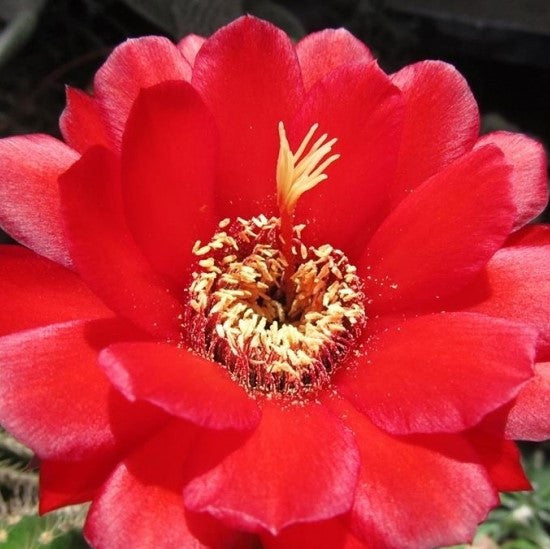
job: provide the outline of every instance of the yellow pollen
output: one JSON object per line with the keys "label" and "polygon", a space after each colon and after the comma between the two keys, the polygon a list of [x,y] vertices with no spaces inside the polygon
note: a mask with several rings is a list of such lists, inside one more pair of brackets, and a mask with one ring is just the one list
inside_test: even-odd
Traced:
{"label": "yellow pollen", "polygon": [[324,172],[330,164],[339,158],[339,154],[329,155],[337,139],[333,138],[327,141],[328,135],[324,134],[313,144],[306,154],[306,150],[319,125],[315,123],[310,129],[295,153],[291,152],[283,122],[281,121],[278,126],[280,141],[280,146],[277,164],[276,176],[277,186],[277,197],[280,210],[287,213],[292,217],[297,203],[303,193],[313,188],[329,177]]}

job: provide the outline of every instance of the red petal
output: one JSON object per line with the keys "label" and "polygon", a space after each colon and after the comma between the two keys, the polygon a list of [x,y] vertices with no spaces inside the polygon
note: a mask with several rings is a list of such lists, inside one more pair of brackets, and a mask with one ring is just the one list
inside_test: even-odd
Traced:
{"label": "red petal", "polygon": [[464,154],[471,150],[478,136],[479,128],[479,112],[474,98],[465,80],[453,66],[439,61],[423,61],[403,68],[392,76],[392,82],[402,90],[406,104],[405,124],[401,146],[397,179],[392,190],[393,200],[397,203],[424,181]]}
{"label": "red petal", "polygon": [[40,497],[39,512],[43,514],[65,506],[83,503],[92,500],[95,496],[98,490],[108,477],[117,464],[117,460],[115,456],[108,454],[104,456],[93,455],[91,458],[74,461],[68,461],[42,460],[40,464]]}
{"label": "red petal", "polygon": [[506,246],[536,246],[545,245],[546,243],[550,243],[550,225],[546,224],[535,224],[526,226],[510,235],[506,242]]}
{"label": "red petal", "polygon": [[269,23],[251,17],[245,16],[219,30],[204,44],[197,56],[193,72],[193,84],[201,93],[205,102],[214,114],[220,133],[219,203],[222,216],[234,217],[238,215],[248,218],[261,213],[270,215],[275,213],[275,179],[279,142],[277,126],[280,121],[289,121],[303,97],[303,86],[300,71],[293,44],[283,32]]}
{"label": "red petal", "polygon": [[499,147],[505,155],[505,159],[513,168],[511,177],[512,193],[517,211],[517,216],[513,229],[518,229],[539,215],[544,209],[548,201],[547,169],[545,152],[543,146],[538,142],[523,135],[501,131],[482,136],[476,144],[476,149],[490,143]]}
{"label": "red petal", "polygon": [[128,40],[116,48],[97,72],[94,81],[94,92],[98,102],[105,114],[112,140],[116,148],[119,146],[128,116],[133,103],[140,90],[168,80],[190,80],[191,74],[191,67],[178,50],[174,44],[164,37],[149,36],[140,38]]}
{"label": "red petal", "polygon": [[71,262],[60,216],[59,194],[57,179],[78,157],[77,153],[58,140],[46,135],[36,134],[35,135],[17,136],[0,140],[0,224],[4,230],[21,243],[42,255],[66,266],[70,266]]}
{"label": "red petal", "polygon": [[483,520],[490,509],[498,504],[498,498],[486,474],[484,467],[477,462],[477,457],[464,437],[452,435],[422,436],[399,438],[388,435],[378,429],[346,403],[334,403],[341,412],[343,420],[351,427],[359,444],[361,459],[360,477],[351,514],[354,530],[368,545],[390,549],[413,549],[435,547],[463,542],[472,538],[477,524]]}
{"label": "red petal", "polygon": [[397,435],[419,432],[456,432],[477,424],[485,415],[513,399],[518,393],[522,385],[532,374],[532,365],[535,353],[536,333],[525,326],[478,315],[459,313],[450,313],[420,317],[392,327],[367,343],[365,355],[358,363],[337,374],[335,380],[339,390],[373,421],[379,427]]}
{"label": "red petal", "polygon": [[236,536],[211,518],[198,516],[185,512],[182,500],[184,461],[194,441],[195,431],[182,422],[171,422],[167,427],[132,453],[115,471],[92,504],[85,527],[85,536],[95,549],[151,549],[168,549],[188,547],[199,549],[229,547]]}
{"label": "red petal", "polygon": [[106,306],[95,296],[75,273],[37,255],[21,246],[3,245],[0,249],[0,294],[10,298],[3,301],[0,319],[0,335],[45,325],[72,320],[102,318],[112,314]]}
{"label": "red petal", "polygon": [[517,397],[508,417],[508,422],[506,428],[507,437],[514,439],[540,441],[550,438],[550,362],[536,364],[536,375],[527,383]]}
{"label": "red petal", "polygon": [[156,271],[171,277],[177,287],[182,286],[193,255],[191,249],[198,238],[209,241],[220,218],[214,212],[213,191],[217,152],[217,131],[213,120],[195,90],[186,82],[166,82],[143,91],[135,102],[125,130],[122,148],[122,195],[129,226],[138,244]]}
{"label": "red petal", "polygon": [[375,59],[365,44],[353,36],[350,32],[343,28],[338,29],[328,29],[310,34],[298,42],[296,50],[301,68],[305,89],[309,90],[315,83],[331,71],[342,65],[357,62],[367,63]]}
{"label": "red petal", "polygon": [[170,293],[168,285],[154,273],[132,239],[123,218],[118,176],[119,166],[113,154],[105,149],[94,147],[86,152],[83,156],[60,180],[64,218],[74,260],[81,276],[92,289],[116,312],[151,333],[167,339],[179,340],[180,331],[178,317],[181,311],[181,302]]}
{"label": "red petal", "polygon": [[372,301],[371,310],[404,309],[423,302],[434,302],[465,285],[479,271],[502,244],[509,233],[515,216],[515,210],[509,194],[509,167],[504,164],[502,154],[495,146],[487,146],[465,156],[443,171],[433,177],[411,194],[392,212],[375,234],[358,266],[364,275],[371,275],[365,292]]}
{"label": "red petal", "polygon": [[[293,523],[319,521],[349,511],[355,486],[357,467],[357,450],[352,436],[333,415],[324,408],[315,404],[299,405],[266,402],[263,407],[262,421],[256,430],[244,444],[226,457],[219,465],[192,480],[184,491],[185,506],[195,511],[208,513],[235,528],[254,531],[264,529],[275,535],[283,528]],[[210,447],[203,447],[200,442],[195,450],[196,458],[212,451]]]}
{"label": "red petal", "polygon": [[198,35],[194,34],[189,34],[179,41],[177,45],[177,48],[187,61],[192,68],[195,62],[196,57],[200,49],[206,40],[206,39]]}
{"label": "red petal", "polygon": [[113,384],[130,400],[146,400],[158,406],[169,413],[199,425],[216,429],[250,429],[257,425],[260,419],[260,411],[255,401],[247,395],[243,388],[233,381],[223,367],[175,346],[157,343],[123,343],[109,347],[100,354],[100,364]]}
{"label": "red petal", "polygon": [[484,434],[476,441],[476,449],[479,453],[483,464],[487,470],[492,482],[498,491],[527,491],[533,489],[523,470],[521,463],[521,455],[517,446],[513,442],[494,438],[492,440]]}
{"label": "red petal", "polygon": [[129,403],[113,389],[96,362],[99,349],[115,341],[135,339],[136,333],[118,320],[98,320],[65,323],[32,330],[0,338],[0,376],[2,380],[0,387],[0,414],[3,426],[44,459],[75,460],[84,457],[112,455],[117,449],[146,435],[165,416],[144,402],[138,405]]}
{"label": "red petal", "polygon": [[90,147],[96,145],[101,145],[109,148],[112,146],[102,114],[96,100],[92,97],[80,90],[70,87],[66,87],[66,106],[60,118],[60,128],[65,140],[71,147],[80,152],[83,152]]}
{"label": "red petal", "polygon": [[263,548],[267,549],[363,549],[369,547],[353,536],[349,530],[349,526],[343,518],[337,518],[321,522],[294,525],[284,529],[279,535],[275,537],[267,535],[262,535]]}
{"label": "red petal", "polygon": [[531,486],[522,468],[520,452],[515,443],[503,438],[507,409],[500,409],[487,417],[477,426],[465,433],[465,435],[475,448],[481,462],[485,466],[493,484],[498,491],[532,490]]}
{"label": "red petal", "polygon": [[373,63],[348,65],[332,71],[312,89],[296,120],[289,128],[289,138],[295,151],[314,123],[319,123],[319,134],[326,133],[332,138],[338,138],[333,150],[342,157],[327,169],[328,180],[323,182],[312,191],[304,194],[297,211],[297,221],[307,220],[306,236],[319,246],[328,243],[349,253],[362,250],[387,197],[387,183],[395,169],[401,125],[402,105],[399,91],[390,82],[386,75]]}
{"label": "red petal", "polygon": [[550,238],[544,234],[540,234],[539,245],[520,245],[499,250],[489,262],[482,276],[457,296],[453,301],[454,305],[460,308],[485,314],[520,321],[536,327],[541,333],[543,343],[550,344],[550,266]]}

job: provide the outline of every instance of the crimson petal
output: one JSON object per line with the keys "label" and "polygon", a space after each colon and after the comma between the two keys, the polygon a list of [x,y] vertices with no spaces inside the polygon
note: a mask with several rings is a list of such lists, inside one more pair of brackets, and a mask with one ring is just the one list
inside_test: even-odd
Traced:
{"label": "crimson petal", "polygon": [[119,320],[75,321],[22,332],[0,338],[0,370],[2,382],[0,386],[0,414],[4,427],[42,458],[58,460],[73,460],[85,457],[110,455],[117,450],[147,434],[165,416],[146,403],[131,404],[114,390],[97,364],[97,352],[103,347],[115,341],[134,339],[137,333]]}
{"label": "crimson petal", "polygon": [[281,30],[268,23],[246,15],[224,27],[207,40],[198,53],[193,70],[192,82],[214,115],[220,131],[220,151],[219,186],[218,191],[221,216],[249,218],[260,213],[271,215],[275,213],[275,179],[279,140],[277,128],[279,121],[289,121],[303,99],[303,88],[300,69],[292,42]]}
{"label": "crimson petal", "polygon": [[358,265],[360,271],[367,279],[366,295],[372,299],[371,311],[386,312],[390,309],[404,309],[425,302],[434,304],[441,298],[466,285],[481,269],[502,244],[510,232],[515,215],[515,208],[511,200],[509,186],[510,168],[504,163],[503,154],[494,146],[488,145],[470,153],[430,179],[400,203],[375,233]]}
{"label": "crimson petal", "polygon": [[39,507],[40,515],[68,505],[80,504],[92,500],[99,489],[117,465],[119,456],[115,456],[111,452],[104,455],[93,455],[89,458],[85,458],[78,460],[61,460],[45,459],[40,462]]}
{"label": "crimson petal", "polygon": [[[268,401],[262,406],[262,420],[258,427],[244,443],[212,469],[192,480],[184,490],[184,500],[189,509],[200,512],[207,512],[232,527],[253,531],[266,530],[275,536],[283,528],[297,522],[311,522],[333,517],[349,510],[353,497],[358,466],[357,451],[352,434],[325,408],[315,404],[282,406]],[[197,461],[211,451],[214,442],[209,438],[199,442],[193,456]]]}
{"label": "crimson petal", "polygon": [[488,416],[478,425],[464,433],[466,437],[473,445],[493,484],[498,491],[508,491],[531,490],[531,486],[523,470],[521,462],[521,455],[518,448],[514,442],[502,438],[507,418],[507,413],[510,405],[507,405]]}
{"label": "crimson petal", "polygon": [[510,439],[540,441],[550,438],[550,362],[535,364],[535,375],[524,387],[516,399],[510,411],[506,428],[506,434]]}
{"label": "crimson petal", "polygon": [[108,126],[110,137],[116,149],[119,147],[131,107],[140,90],[169,80],[190,80],[191,74],[191,67],[178,50],[175,45],[166,38],[157,36],[149,36],[135,39],[130,39],[115,48],[111,54],[96,74],[94,80],[94,92]]}
{"label": "crimson petal", "polygon": [[176,287],[183,286],[192,257],[193,244],[198,239],[210,239],[219,219],[213,210],[213,191],[217,152],[217,131],[214,121],[195,90],[186,82],[167,82],[142,91],[136,101],[129,117],[122,145],[122,196],[129,226],[138,244],[156,271],[171,277]]}
{"label": "crimson petal", "polygon": [[519,392],[523,383],[531,377],[536,341],[536,332],[526,326],[484,316],[466,313],[446,313],[415,318],[390,328],[368,343],[364,357],[356,364],[336,374],[335,380],[338,390],[382,429],[395,434],[446,432],[458,432],[479,422],[485,415],[513,399]]}
{"label": "crimson petal", "polygon": [[300,524],[291,526],[285,529],[276,536],[261,535],[264,549],[307,549],[311,548],[318,549],[367,549],[369,546],[365,544],[354,536],[350,531],[346,520],[339,517],[326,521],[318,522],[311,524]]}
{"label": "crimson petal", "polygon": [[332,406],[339,411],[344,422],[352,428],[359,445],[361,458],[360,476],[351,515],[354,533],[364,539],[367,545],[389,549],[410,549],[429,548],[459,543],[472,538],[478,523],[484,520],[489,510],[498,504],[498,498],[482,464],[478,462],[477,455],[466,439],[460,435],[418,436],[400,438],[389,435],[378,429],[345,401],[333,402]]}
{"label": "crimson petal", "polygon": [[309,34],[297,43],[296,50],[302,73],[305,89],[308,90],[319,80],[331,71],[344,64],[360,62],[366,63],[371,61],[375,58],[365,44],[353,36],[350,32],[343,28],[329,29]]}
{"label": "crimson petal", "polygon": [[61,131],[66,142],[76,150],[82,153],[90,147],[96,145],[100,145],[111,149],[112,145],[102,114],[101,110],[95,98],[90,96],[84,92],[75,88],[66,87],[66,106],[61,115],[59,123]]}
{"label": "crimson petal", "polygon": [[520,228],[540,214],[544,209],[548,201],[548,192],[546,155],[542,145],[526,136],[509,132],[499,131],[481,137],[474,147],[478,148],[488,144],[494,144],[500,148],[509,164],[514,168],[511,177],[513,199],[517,210],[517,217],[514,224],[514,229]]}
{"label": "crimson petal", "polygon": [[216,429],[250,429],[259,423],[260,414],[257,404],[238,384],[233,381],[223,367],[175,346],[158,343],[124,343],[111,346],[102,352],[99,359],[102,367],[113,384],[130,400],[146,400],[158,406],[169,413],[199,425]]}
{"label": "crimson petal", "polygon": [[387,197],[388,183],[395,169],[402,117],[402,100],[398,90],[374,62],[343,66],[333,71],[313,87],[294,121],[289,127],[289,139],[295,151],[313,123],[319,123],[320,132],[338,139],[333,150],[342,157],[327,169],[328,180],[323,182],[312,191],[304,194],[297,209],[297,222],[307,220],[306,236],[317,245],[329,243],[353,256],[358,256],[363,249],[371,228],[379,221],[380,213]]}
{"label": "crimson petal", "polygon": [[529,324],[537,328],[541,335],[541,344],[550,346],[550,276],[550,235],[544,231],[531,232],[531,243],[525,242],[499,250],[488,263],[482,275],[462,292],[453,298],[453,306],[492,316],[505,318]]}
{"label": "crimson petal", "polygon": [[71,266],[71,260],[61,220],[58,186],[57,182],[59,175],[66,171],[78,157],[77,153],[62,142],[47,135],[36,134],[32,135],[10,137],[0,140],[0,224],[5,231],[18,241],[38,253],[65,266]]}
{"label": "crimson petal", "polygon": [[399,164],[396,180],[392,189],[393,201],[397,203],[424,181],[464,154],[471,150],[478,136],[480,122],[478,109],[471,91],[462,75],[451,65],[437,61],[424,61],[405,67],[391,77],[392,81],[402,91],[406,105],[404,130],[399,155]]}
{"label": "crimson petal", "polygon": [[200,49],[206,40],[206,39],[201,36],[194,34],[189,34],[180,40],[177,45],[178,49],[187,61],[192,68],[195,62],[196,57]]}
{"label": "crimson petal", "polygon": [[23,247],[14,245],[2,245],[0,249],[0,294],[11,297],[3,301],[0,319],[0,335],[60,322],[81,319],[105,318],[113,313],[97,298],[74,272],[44,258]]}
{"label": "crimson petal", "polygon": [[505,244],[506,247],[511,246],[537,246],[550,244],[550,224],[534,224],[526,226],[510,235]]}
{"label": "crimson petal", "polygon": [[92,504],[85,527],[85,536],[95,549],[151,549],[172,549],[178,547],[192,547],[198,549],[231,547],[231,540],[237,538],[236,534],[228,531],[213,519],[193,515],[184,510],[181,493],[184,480],[184,461],[194,442],[196,433],[192,427],[182,422],[172,422],[151,439],[133,451],[123,463],[119,465]]}
{"label": "crimson petal", "polygon": [[119,184],[119,164],[113,153],[100,147],[92,147],[60,180],[64,218],[74,260],[80,274],[93,291],[98,295],[116,312],[149,332],[165,339],[179,340],[180,332],[178,317],[181,311],[181,302],[173,296],[167,283],[154,273],[146,259],[142,255],[131,237],[123,216]]}

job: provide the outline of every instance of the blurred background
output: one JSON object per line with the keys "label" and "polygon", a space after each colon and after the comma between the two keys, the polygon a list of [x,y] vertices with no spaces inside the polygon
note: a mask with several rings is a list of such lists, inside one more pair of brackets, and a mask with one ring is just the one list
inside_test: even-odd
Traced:
{"label": "blurred background", "polygon": [[[369,45],[386,71],[392,72],[411,62],[424,59],[442,59],[455,65],[466,77],[479,103],[482,114],[482,131],[504,130],[519,131],[534,137],[550,148],[550,0],[323,0],[154,0],[0,0],[0,137],[24,133],[43,132],[59,136],[58,118],[64,106],[64,84],[88,90],[93,75],[113,48],[127,38],[149,34],[161,34],[176,40],[191,32],[207,36],[224,24],[244,13],[251,13],[275,23],[297,40],[307,33],[329,27],[345,27]],[[74,508],[42,518],[36,517],[37,477],[31,453],[0,431],[0,547],[16,549],[35,548],[82,548],[87,546],[78,532],[86,510]],[[501,508],[495,511],[481,528],[473,545],[486,549],[550,549],[550,453],[548,445],[522,445],[525,463],[537,492],[503,495]],[[550,221],[548,208],[540,220]],[[0,232],[0,241],[9,242],[9,238]]]}

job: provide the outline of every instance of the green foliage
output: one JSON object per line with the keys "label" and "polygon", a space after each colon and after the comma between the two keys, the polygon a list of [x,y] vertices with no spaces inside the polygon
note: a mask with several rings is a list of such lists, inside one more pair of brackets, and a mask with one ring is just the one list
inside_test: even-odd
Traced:
{"label": "green foliage", "polygon": [[32,514],[36,507],[38,499],[38,476],[31,464],[32,460],[32,453],[24,446],[19,443],[0,428],[0,526],[9,521],[14,517]]}
{"label": "green foliage", "polygon": [[58,513],[53,513],[43,517],[33,516],[13,517],[7,522],[0,526],[0,548],[5,549],[86,549],[88,546],[78,531],[67,517]]}
{"label": "green foliage", "polygon": [[70,507],[41,517],[37,516],[38,488],[38,473],[33,466],[32,453],[25,447],[16,441],[4,431],[0,429],[0,549],[83,549],[88,547],[80,533],[87,510],[81,506]]}

